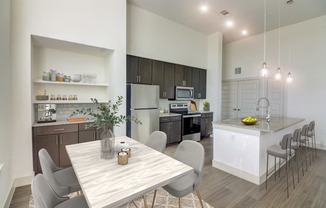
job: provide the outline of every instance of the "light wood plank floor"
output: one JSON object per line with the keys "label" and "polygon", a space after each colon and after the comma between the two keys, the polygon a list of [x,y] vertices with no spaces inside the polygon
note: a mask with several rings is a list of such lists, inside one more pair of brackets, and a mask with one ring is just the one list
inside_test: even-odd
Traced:
{"label": "light wood plank floor", "polygon": [[[318,151],[318,159],[308,167],[308,171],[304,172],[304,177],[300,171],[300,181],[298,184],[296,167],[294,167],[295,173],[295,189],[293,189],[292,180],[292,176],[289,177],[289,184],[290,198],[286,197],[286,179],[284,176],[285,171],[281,169],[281,177],[274,181],[273,175],[268,182],[268,190],[266,191],[264,185],[258,186],[214,168],[211,166],[213,154],[212,138],[204,138],[201,142],[205,148],[205,162],[202,182],[200,186],[200,191],[203,199],[216,208],[228,207],[237,208],[277,208],[281,207],[288,208],[306,208],[310,207],[317,208],[322,208],[326,207],[326,151]],[[25,186],[16,188],[10,207],[13,208],[28,208],[29,196],[31,195],[30,186]],[[174,154],[177,145],[169,145],[165,153],[171,156]]]}

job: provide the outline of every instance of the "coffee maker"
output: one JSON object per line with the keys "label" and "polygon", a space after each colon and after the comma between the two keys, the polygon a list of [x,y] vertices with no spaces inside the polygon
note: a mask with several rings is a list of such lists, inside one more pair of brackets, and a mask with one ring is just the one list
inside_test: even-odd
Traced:
{"label": "coffee maker", "polygon": [[55,122],[56,120],[56,104],[37,104],[37,121],[38,123]]}

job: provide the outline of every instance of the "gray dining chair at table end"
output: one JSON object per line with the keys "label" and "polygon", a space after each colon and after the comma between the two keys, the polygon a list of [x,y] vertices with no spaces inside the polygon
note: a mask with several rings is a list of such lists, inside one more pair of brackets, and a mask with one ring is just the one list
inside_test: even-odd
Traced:
{"label": "gray dining chair at table end", "polygon": [[45,178],[56,193],[58,196],[62,196],[67,195],[70,193],[76,192],[80,192],[81,188],[75,173],[72,167],[64,168],[59,167],[55,165],[52,159],[46,149],[42,148],[39,152],[39,158],[42,172]]}
{"label": "gray dining chair at table end", "polygon": [[[203,208],[203,204],[198,187],[201,181],[202,177],[202,172],[204,161],[205,151],[203,146],[199,142],[188,140],[186,140],[181,142],[178,146],[173,158],[179,161],[188,165],[194,169],[194,172],[177,179],[169,184],[163,187],[167,192],[175,197],[179,198],[179,207],[182,207],[182,197],[183,197],[195,191],[199,200],[201,207]],[[153,202],[154,206],[155,199],[154,197]]]}
{"label": "gray dining chair at table end", "polygon": [[37,208],[88,208],[88,206],[85,197],[82,195],[77,196],[70,199],[68,198],[70,197],[61,197],[57,195],[51,187],[48,182],[42,174],[38,174],[33,178],[31,186],[32,195],[34,203],[34,207]]}

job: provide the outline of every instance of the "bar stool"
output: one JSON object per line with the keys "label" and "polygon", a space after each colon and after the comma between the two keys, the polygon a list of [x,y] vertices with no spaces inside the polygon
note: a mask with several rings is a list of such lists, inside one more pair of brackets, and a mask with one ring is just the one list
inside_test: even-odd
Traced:
{"label": "bar stool", "polygon": [[307,138],[308,126],[309,125],[304,125],[302,128],[301,133],[301,137],[300,142],[302,146],[303,144],[304,148],[304,156],[305,154],[304,158],[306,162],[306,171],[308,171],[308,159],[309,157],[309,162],[311,166],[311,157],[310,150],[308,150],[309,144],[309,139]]}
{"label": "bar stool", "polygon": [[313,145],[311,145],[314,152],[314,154],[312,156],[314,162],[314,157],[317,158],[317,150],[316,146],[315,133],[315,121],[312,121],[309,123],[307,135],[308,139],[311,138],[311,144]]}
{"label": "bar stool", "polygon": [[[291,134],[288,134],[284,135],[281,141],[281,145],[273,145],[267,148],[267,157],[266,176],[266,183],[265,181],[266,187],[266,191],[267,189],[267,180],[269,175],[275,173],[275,181],[276,179],[276,158],[284,159],[286,167],[286,171],[287,189],[287,197],[289,197],[288,182],[288,161],[290,158],[292,154],[293,156],[295,152],[292,148],[291,150]],[[274,170],[270,173],[268,173],[268,165],[269,155],[274,156]],[[293,166],[291,165],[293,181],[293,186],[295,189]],[[282,164],[279,164],[279,168],[280,166]],[[280,167],[279,170],[280,172]]]}
{"label": "bar stool", "polygon": [[[302,173],[304,177],[304,175],[303,154],[303,150],[302,146],[300,142],[301,134],[301,129],[296,129],[293,134],[292,139],[291,145],[291,149],[295,150],[295,158],[297,166],[298,178],[298,183],[299,181],[299,164],[301,164],[302,168]],[[298,155],[300,149],[300,162],[299,160]]]}

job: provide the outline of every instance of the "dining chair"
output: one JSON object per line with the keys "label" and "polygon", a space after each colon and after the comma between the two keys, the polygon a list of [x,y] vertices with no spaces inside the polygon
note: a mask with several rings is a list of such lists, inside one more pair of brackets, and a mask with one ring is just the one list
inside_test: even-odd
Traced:
{"label": "dining chair", "polygon": [[37,208],[71,208],[75,207],[82,208],[88,208],[88,206],[85,197],[82,195],[77,196],[70,199],[68,198],[70,197],[61,197],[57,195],[48,183],[48,182],[42,174],[38,174],[33,178],[31,186],[32,195],[34,203],[34,207]]}
{"label": "dining chair", "polygon": [[[147,146],[153,149],[162,153],[163,153],[166,147],[167,141],[167,136],[165,132],[159,131],[155,131],[151,133],[146,143],[146,147]],[[154,194],[153,200],[152,204],[154,204],[155,200],[154,202],[157,193],[157,189],[155,189]],[[146,199],[146,195],[143,195],[144,205],[146,208],[147,204]]]}
{"label": "dining chair", "polygon": [[[178,145],[177,149],[173,158],[194,168],[194,172],[186,175],[173,181],[169,184],[163,187],[168,193],[174,196],[179,198],[179,207],[182,208],[182,197],[183,197],[195,191],[199,200],[200,204],[202,208],[204,207],[201,198],[200,193],[198,187],[201,181],[202,177],[202,172],[204,161],[205,151],[203,146],[199,143],[195,141],[189,140],[184,140]],[[152,201],[155,202],[155,197]],[[153,208],[154,202],[152,206]]]}
{"label": "dining chair", "polygon": [[78,180],[72,167],[65,168],[57,167],[54,163],[47,150],[43,148],[39,151],[39,158],[43,175],[51,186],[58,196],[63,196],[73,192],[76,192],[81,190]]}
{"label": "dining chair", "polygon": [[[284,135],[280,143],[280,145],[273,145],[267,148],[267,153],[266,172],[266,176],[265,187],[267,191],[267,186],[268,176],[272,174],[273,172],[275,175],[275,181],[276,179],[276,158],[284,159],[285,164],[286,168],[286,172],[287,190],[287,197],[289,197],[288,180],[288,160],[290,160],[290,157],[294,155],[295,151],[291,148],[291,139],[292,135],[291,134],[288,134]],[[274,169],[273,171],[269,173],[268,168],[269,155],[274,156]],[[293,165],[289,165],[291,166],[293,181],[293,187],[295,188],[294,176],[293,171]],[[279,163],[279,167],[282,166]],[[280,172],[280,168],[279,169]]]}

